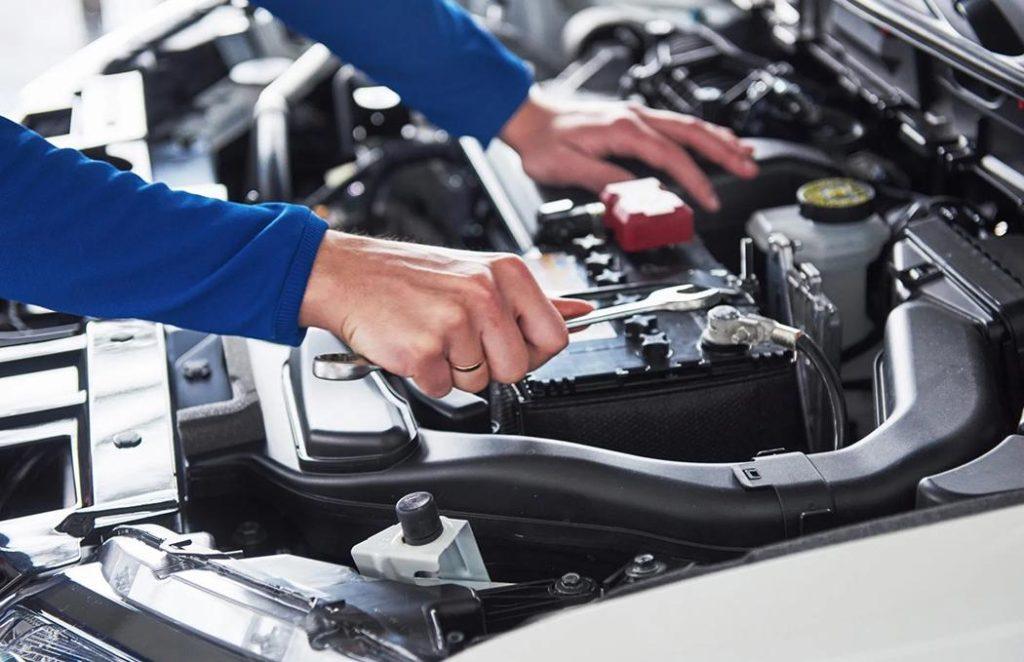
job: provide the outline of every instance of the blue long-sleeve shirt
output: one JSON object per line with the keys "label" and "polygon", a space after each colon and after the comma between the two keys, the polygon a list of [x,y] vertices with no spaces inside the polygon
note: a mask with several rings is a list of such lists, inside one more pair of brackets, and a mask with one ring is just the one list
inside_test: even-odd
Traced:
{"label": "blue long-sleeve shirt", "polygon": [[[137,317],[189,328],[297,344],[304,334],[297,324],[300,305],[326,225],[306,208],[287,204],[250,206],[214,200],[168,189],[67,149],[58,149],[31,131],[0,117],[0,297],[79,314],[103,317]],[[261,4],[294,28],[322,42],[380,82],[396,89],[409,104],[452,133],[489,140],[524,100],[532,79],[526,67],[449,0],[261,0]]]}

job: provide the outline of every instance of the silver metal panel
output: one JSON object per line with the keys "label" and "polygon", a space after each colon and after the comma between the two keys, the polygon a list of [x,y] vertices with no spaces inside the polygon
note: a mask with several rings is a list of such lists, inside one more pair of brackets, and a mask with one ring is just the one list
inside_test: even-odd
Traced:
{"label": "silver metal panel", "polygon": [[84,349],[86,345],[86,338],[83,334],[76,336],[49,341],[4,347],[0,347],[0,363],[24,360],[78,351]]}
{"label": "silver metal panel", "polygon": [[154,500],[164,500],[177,493],[174,439],[164,338],[162,326],[138,321],[90,322],[87,328],[88,348],[89,437],[93,503],[97,504],[149,495]]}

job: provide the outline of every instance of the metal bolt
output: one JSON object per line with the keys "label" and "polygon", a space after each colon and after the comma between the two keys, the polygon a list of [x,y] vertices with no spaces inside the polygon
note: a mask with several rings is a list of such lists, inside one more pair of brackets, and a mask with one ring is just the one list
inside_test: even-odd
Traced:
{"label": "metal bolt", "polygon": [[140,433],[134,430],[119,432],[111,438],[114,446],[119,449],[139,447],[142,441],[142,437]]}
{"label": "metal bolt", "polygon": [[446,639],[449,645],[457,645],[462,643],[465,639],[465,634],[460,631],[452,631],[447,634]]}
{"label": "metal bolt", "polygon": [[587,593],[594,588],[594,584],[592,580],[586,578],[575,572],[566,573],[553,585],[553,592],[558,595],[569,596],[579,596]]}
{"label": "metal bolt", "polygon": [[632,562],[627,568],[625,572],[626,576],[632,580],[641,579],[657,575],[665,571],[667,567],[665,563],[658,561],[654,555],[649,553],[642,553],[635,556]]}
{"label": "metal bolt", "polygon": [[638,568],[651,568],[655,563],[655,558],[652,554],[644,553],[636,556],[633,561],[634,565]]}
{"label": "metal bolt", "polygon": [[181,373],[186,380],[191,382],[195,381],[206,380],[210,378],[212,371],[209,361],[205,359],[188,360],[181,366]]}

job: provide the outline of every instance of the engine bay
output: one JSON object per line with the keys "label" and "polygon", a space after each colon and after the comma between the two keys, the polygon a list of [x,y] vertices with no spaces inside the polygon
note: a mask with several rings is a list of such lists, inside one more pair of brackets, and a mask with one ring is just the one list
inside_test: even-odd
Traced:
{"label": "engine bay", "polygon": [[[289,659],[322,650],[367,660],[439,660],[556,611],[702,573],[778,541],[1024,487],[1011,472],[984,471],[1019,446],[1024,303],[1024,70],[1005,70],[1006,53],[991,50],[993,35],[975,25],[941,47],[910,29],[945,15],[892,17],[886,0],[840,0],[746,7],[723,3],[700,10],[602,8],[537,10],[557,36],[530,33],[528,17],[511,8],[485,13],[497,35],[534,66],[543,91],[682,112],[729,127],[752,144],[760,174],[747,181],[704,162],[723,205],[715,214],[700,209],[661,172],[624,160],[636,177],[600,194],[537,185],[509,146],[449,136],[353,67],[289,31],[263,10],[211,1],[185,3],[90,52],[95,71],[56,70],[27,94],[22,122],[52,140],[169,186],[241,202],[293,201],[307,205],[337,230],[459,248],[518,253],[547,292],[634,311],[578,330],[565,351],[518,383],[432,399],[409,380],[378,371],[356,380],[327,379],[313,370],[319,358],[349,352],[341,340],[316,328],[295,348],[133,321],[85,319],[11,302],[0,307],[0,565],[6,574],[0,643],[11,646],[45,636],[92,660],[182,627],[178,645],[203,659]],[[644,310],[645,298],[666,288],[707,294],[688,309]],[[230,625],[205,623],[196,605],[237,615]],[[976,53],[969,65],[940,48]]]}

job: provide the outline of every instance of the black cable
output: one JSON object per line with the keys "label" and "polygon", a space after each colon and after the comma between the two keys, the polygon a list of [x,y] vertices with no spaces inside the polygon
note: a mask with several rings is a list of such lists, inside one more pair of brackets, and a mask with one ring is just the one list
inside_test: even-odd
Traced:
{"label": "black cable", "polygon": [[827,358],[819,346],[807,334],[801,334],[795,344],[795,349],[807,359],[819,374],[825,386],[833,416],[834,436],[834,446],[836,450],[845,446],[846,442],[847,418],[847,409],[842,387],[841,378],[836,368]]}

